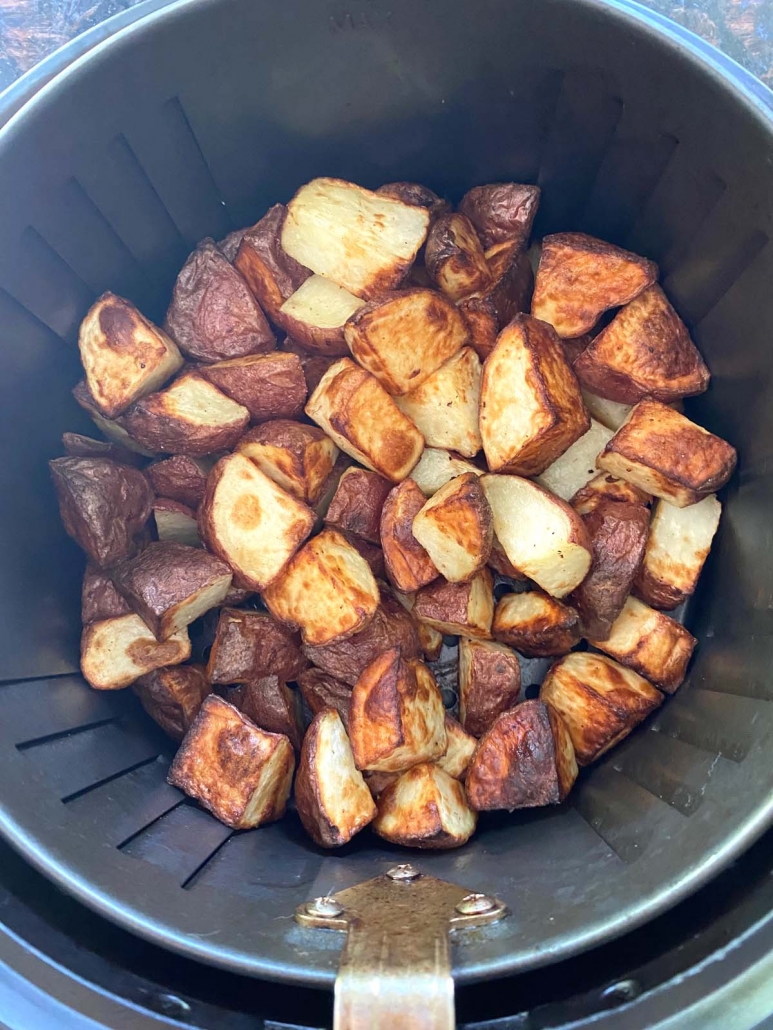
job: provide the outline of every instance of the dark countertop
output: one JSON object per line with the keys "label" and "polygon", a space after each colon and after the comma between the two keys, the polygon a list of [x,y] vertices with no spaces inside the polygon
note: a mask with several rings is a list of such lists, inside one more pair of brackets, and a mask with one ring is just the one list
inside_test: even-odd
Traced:
{"label": "dark countertop", "polygon": [[[0,0],[0,91],[10,85],[16,78],[54,50],[82,32],[114,14],[134,5],[139,0]],[[645,5],[679,22],[722,50],[773,87],[773,2],[769,0],[685,0],[684,4],[669,0],[641,0]]]}

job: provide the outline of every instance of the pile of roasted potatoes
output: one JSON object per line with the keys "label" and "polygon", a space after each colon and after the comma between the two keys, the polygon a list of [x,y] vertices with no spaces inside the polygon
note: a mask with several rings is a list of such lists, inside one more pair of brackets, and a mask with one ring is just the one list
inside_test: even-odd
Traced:
{"label": "pile of roasted potatoes", "polygon": [[[682,414],[681,399],[707,390],[710,372],[660,285],[654,262],[582,233],[559,233],[530,244],[540,188],[510,182],[476,186],[455,209],[426,187],[402,181],[371,189],[319,177],[249,228],[199,244],[179,274],[162,329],[127,300],[107,292],[87,312],[78,338],[85,377],[73,392],[105,439],[65,433],[64,456],[49,463],[65,529],[88,555],[82,595],[82,672],[95,690],[133,688],[147,712],[180,744],[168,779],[236,830],[280,819],[291,796],[304,827],[319,846],[340,847],[367,826],[386,840],[418,848],[451,848],[469,840],[480,811],[562,803],[579,772],[622,739],[682,683],[696,640],[668,613],[693,593],[721,516],[716,493],[734,472],[735,449]],[[458,638],[458,715],[449,715],[432,668],[448,635]],[[520,658],[555,658],[536,697],[524,698]],[[193,662],[189,626],[211,625],[206,664]]]}

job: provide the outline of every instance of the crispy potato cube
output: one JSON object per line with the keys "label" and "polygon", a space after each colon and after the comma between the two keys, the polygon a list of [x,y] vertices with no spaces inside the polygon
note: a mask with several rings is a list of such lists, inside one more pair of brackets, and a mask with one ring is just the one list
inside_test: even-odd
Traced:
{"label": "crispy potato cube", "polygon": [[276,323],[278,313],[282,305],[302,284],[312,274],[310,270],[297,262],[282,249],[281,238],[286,212],[285,205],[276,204],[253,226],[242,233],[233,261],[235,267],[243,277],[255,297],[270,319]]}
{"label": "crispy potato cube", "polygon": [[479,415],[481,376],[481,363],[474,350],[466,346],[425,380],[422,385],[401,397],[396,398],[396,404],[421,432],[428,446],[449,449],[467,457],[474,457],[480,450],[482,445],[478,423]]}
{"label": "crispy potato cube", "polygon": [[585,637],[604,640],[621,611],[629,594],[644,553],[649,529],[649,510],[642,505],[603,499],[583,520],[591,540],[592,562],[590,572],[568,599],[579,615]]}
{"label": "crispy potato cube", "polygon": [[539,204],[541,191],[538,186],[511,182],[495,183],[474,187],[464,195],[459,205],[459,211],[471,220],[486,248],[505,242],[512,242],[524,251],[528,245],[532,226]]}
{"label": "crispy potato cube", "polygon": [[534,317],[552,325],[561,338],[579,337],[589,332],[606,310],[627,304],[657,280],[658,268],[653,262],[607,243],[581,233],[559,233],[543,238],[539,267],[537,271],[531,312]]}
{"label": "crispy potato cube", "polygon": [[337,847],[346,843],[375,818],[376,806],[361,773],[355,765],[347,733],[340,716],[334,709],[325,709],[315,716],[304,738],[295,786],[295,801],[302,824],[314,841],[322,847]]}
{"label": "crispy potato cube", "polygon": [[66,432],[62,434],[62,446],[67,457],[108,458],[122,464],[137,467],[142,463],[140,455],[114,442],[94,439],[81,434]]}
{"label": "crispy potato cube", "polygon": [[196,511],[204,496],[209,467],[203,462],[188,456],[176,455],[151,463],[145,471],[155,492],[159,497],[177,501]]}
{"label": "crispy potato cube", "polygon": [[510,811],[560,803],[567,796],[579,773],[571,738],[560,716],[544,702],[535,699],[525,701],[517,707],[500,715],[479,742],[467,775],[466,787],[469,804],[476,811],[504,809]]}
{"label": "crispy potato cube", "polygon": [[634,597],[628,597],[619,615],[605,638],[596,640],[589,633],[589,641],[621,664],[637,672],[667,694],[673,694],[684,680],[689,662],[697,641],[684,626],[662,612],[656,611]]}
{"label": "crispy potato cube", "polygon": [[470,338],[470,343],[482,361],[486,359],[493,349],[498,335],[517,313],[529,311],[533,286],[533,272],[527,255],[519,251],[515,244],[509,242],[497,245],[485,254],[493,279],[487,287],[460,300],[457,305],[466,322]]}
{"label": "crispy potato cube", "polygon": [[168,452],[197,457],[232,448],[246,428],[249,421],[249,411],[229,398],[200,375],[191,372],[181,376],[164,391],[143,398],[121,417],[121,424],[143,446],[157,453]]}
{"label": "crispy potato cube", "polygon": [[277,820],[284,814],[291,787],[295,763],[293,749],[287,737],[259,729],[245,715],[216,695],[210,695],[204,702],[174,759],[167,778],[169,783],[197,800],[222,822],[235,829],[248,829]]}
{"label": "crispy potato cube", "polygon": [[432,495],[453,478],[468,472],[472,472],[478,476],[483,475],[483,469],[445,450],[426,446],[419,461],[413,470],[410,477],[420,488],[426,497]]}
{"label": "crispy potato cube", "polygon": [[156,669],[182,663],[190,657],[192,650],[186,627],[163,642],[158,641],[142,619],[135,613],[94,622],[85,626],[81,639],[81,670],[85,680],[95,689],[112,690],[129,686],[141,676]]}
{"label": "crispy potato cube", "polygon": [[153,494],[146,478],[141,471],[105,458],[85,458],[65,457],[50,461],[49,466],[65,531],[86,553],[93,562],[102,567],[109,567],[136,553],[139,545],[137,540],[152,512]]}
{"label": "crispy potato cube", "polygon": [[183,352],[199,362],[209,363],[275,349],[275,339],[263,312],[242,276],[230,263],[211,239],[205,239],[192,253],[178,276],[165,322],[165,329]]}
{"label": "crispy potato cube", "polygon": [[[429,624],[414,617],[413,621],[415,625],[420,649],[427,661],[436,661],[440,656],[443,645],[443,637],[441,633]],[[396,599],[407,611],[412,613],[415,603],[415,593],[406,593],[393,589],[392,593]]]}
{"label": "crispy potato cube", "polygon": [[91,308],[81,324],[79,332],[79,348],[88,390],[96,408],[105,418],[114,419],[140,398],[154,392],[182,366],[183,358],[174,342],[160,329],[147,320],[131,302],[108,292],[102,295]]}
{"label": "crispy potato cube", "polygon": [[297,684],[304,700],[313,717],[325,709],[333,709],[337,711],[343,723],[344,727],[348,729],[349,710],[351,701],[352,687],[320,669],[310,668],[297,677]]}
{"label": "crispy potato cube", "polygon": [[206,696],[212,691],[200,665],[180,665],[156,670],[138,678],[132,688],[147,713],[173,740],[181,741],[192,724]]}
{"label": "crispy potato cube", "polygon": [[331,280],[355,295],[367,299],[398,286],[408,271],[426,237],[430,216],[426,208],[413,206],[342,180],[330,178],[318,178],[300,188],[288,205],[281,240],[284,251],[319,275]]}
{"label": "crispy potato cube", "polygon": [[237,451],[249,458],[270,478],[286,491],[298,499],[314,506],[320,498],[338,455],[338,448],[319,428],[294,421],[278,419],[255,427],[242,438],[237,446]]}
{"label": "crispy potato cube", "polygon": [[587,390],[582,389],[583,400],[592,418],[596,420],[609,429],[616,431],[624,424],[631,412],[632,405],[619,403],[597,395]]}
{"label": "crispy potato cube", "polygon": [[616,501],[648,506],[652,500],[651,496],[632,484],[604,472],[600,472],[590,480],[572,497],[570,502],[573,508],[581,515],[587,515],[605,500]]}
{"label": "crispy potato cube", "polygon": [[492,627],[492,633],[495,639],[509,645],[525,657],[532,658],[566,655],[580,640],[581,632],[578,613],[572,608],[538,590],[507,594],[497,602]]}
{"label": "crispy potato cube", "polygon": [[518,702],[521,684],[520,665],[517,657],[510,648],[498,643],[461,637],[459,644],[458,689],[459,705],[459,720],[465,731],[475,737],[482,737],[501,713],[515,706]]}
{"label": "crispy potato cube", "polygon": [[170,542],[150,543],[138,556],[120,564],[113,570],[113,579],[117,588],[160,641],[168,639],[222,601],[231,585],[232,571],[228,565],[201,549]]}
{"label": "crispy potato cube", "polygon": [[485,257],[484,249],[472,223],[463,213],[448,213],[438,217],[429,229],[425,251],[425,265],[430,278],[449,299],[455,302],[490,285],[492,276]]}
{"label": "crispy potato cube", "polygon": [[92,622],[100,621],[126,615],[131,613],[131,609],[126,601],[116,589],[109,575],[93,563],[89,562],[86,567],[82,584],[81,603],[81,619],[84,626]]}
{"label": "crispy potato cube", "polygon": [[123,448],[143,457],[155,457],[155,452],[144,447],[134,440],[118,419],[109,419],[102,415],[96,405],[85,381],[81,380],[72,390],[72,395],[81,408],[87,412],[96,426],[107,440]]}
{"label": "crispy potato cube", "polygon": [[495,532],[511,563],[521,572],[554,597],[562,598],[580,584],[589,570],[591,562],[590,540],[582,520],[570,506],[536,484],[516,476],[486,475],[481,481],[492,510]]}
{"label": "crispy potato cube", "polygon": [[444,634],[471,637],[490,640],[494,607],[493,580],[489,570],[484,568],[466,583],[449,583],[441,578],[418,591],[414,607],[414,614],[417,619],[428,624]]}
{"label": "crispy potato cube", "polygon": [[352,355],[360,365],[372,374],[390,394],[403,395],[419,387],[467,342],[467,332],[464,320],[455,306],[432,290],[408,289],[387,294],[359,308],[349,319],[344,330],[344,335]]}
{"label": "crispy potato cube", "polygon": [[656,503],[643,560],[638,572],[634,590],[639,597],[653,607],[661,609],[673,609],[693,593],[719,524],[722,506],[715,496],[710,495],[694,505],[684,508],[677,508],[662,499]]}
{"label": "crispy potato cube", "polygon": [[438,570],[425,550],[413,534],[413,521],[425,504],[424,494],[412,479],[408,479],[392,489],[382,508],[380,530],[387,578],[399,590],[410,593],[431,582],[439,575]]}
{"label": "crispy potato cube", "polygon": [[675,410],[657,401],[643,400],[635,406],[627,421],[608,443],[596,462],[599,467],[678,507],[687,507],[721,488],[729,479],[735,468],[737,457],[735,449],[728,443],[694,423]]}
{"label": "crispy potato cube", "polygon": [[353,635],[363,628],[375,614],[380,598],[378,587],[368,564],[339,532],[326,529],[302,547],[281,573],[264,591],[264,601],[274,616],[287,624],[300,628],[304,644],[321,645]]}
{"label": "crispy potato cube", "polygon": [[312,275],[299,288],[282,306],[277,314],[276,319],[281,328],[306,349],[322,356],[340,356],[348,353],[347,343],[345,339],[345,326],[348,319],[364,306],[364,302],[335,283],[318,275]]}
{"label": "crispy potato cube", "polygon": [[443,705],[439,689],[429,669],[421,661],[403,659],[398,648],[393,648],[380,655],[364,670],[353,689],[349,713],[349,732],[355,763],[360,770],[391,772],[401,772],[420,763],[437,759],[445,752],[447,745]]}
{"label": "crispy potato cube", "polygon": [[300,693],[290,687],[276,675],[268,675],[232,688],[226,692],[226,700],[235,707],[262,730],[286,736],[296,752],[300,752],[303,739],[302,705]]}
{"label": "crispy potato cube", "polygon": [[306,405],[306,413],[350,457],[393,482],[399,482],[407,477],[416,464],[424,447],[424,441],[418,429],[398,408],[376,378],[344,357],[327,371]]}
{"label": "crispy potato cube", "polygon": [[166,498],[157,498],[153,504],[153,514],[159,541],[182,544],[192,547],[200,547],[201,543],[198,533],[198,527],[195,511],[180,502]]}
{"label": "crispy potato cube", "polygon": [[280,488],[252,462],[242,454],[232,454],[220,459],[210,474],[199,514],[200,533],[210,550],[231,566],[243,586],[261,591],[274,581],[313,528],[315,519],[313,511]]}
{"label": "crispy potato cube", "polygon": [[413,520],[412,528],[413,536],[424,549],[439,572],[448,582],[462,582],[470,580],[488,561],[493,541],[493,519],[490,507],[478,477],[470,472],[452,480],[426,501]]}
{"label": "crispy potato cube", "polygon": [[565,358],[560,341],[550,327],[525,315],[517,315],[499,335],[495,348],[485,362],[482,379],[480,411],[480,432],[489,469],[523,475],[537,475],[543,472],[564,452],[590,429],[590,419],[583,404],[578,383]]}
{"label": "crispy potato cube", "polygon": [[464,730],[459,722],[451,716],[445,714],[445,724],[447,739],[447,745],[445,753],[436,761],[437,766],[450,776],[456,779],[463,779],[471,761],[477,745],[476,738]]}
{"label": "crispy potato cube", "polygon": [[436,764],[423,763],[408,770],[381,791],[378,798],[378,813],[372,825],[374,832],[379,836],[393,843],[415,848],[444,850],[461,846],[469,840],[476,828],[477,817],[468,804],[463,785]]}
{"label": "crispy potato cube", "polygon": [[644,678],[604,656],[588,652],[574,652],[556,662],[549,671],[540,690],[540,698],[561,715],[573,743],[577,761],[580,766],[588,765],[622,740],[648,715],[662,703],[663,695]]}
{"label": "crispy potato cube", "polygon": [[267,354],[255,354],[199,367],[200,374],[211,383],[234,401],[247,409],[251,420],[256,423],[285,418],[293,418],[301,413],[307,397],[307,384],[301,360],[296,354],[278,352]]}
{"label": "crispy potato cube", "polygon": [[583,387],[611,400],[624,404],[634,404],[647,396],[665,403],[704,392],[708,387],[710,374],[687,329],[658,285],[654,283],[618,312],[612,322],[596,336],[574,363],[574,370]]}
{"label": "crispy potato cube", "polygon": [[441,198],[430,189],[418,183],[400,181],[385,184],[377,188],[376,193],[382,195],[388,196],[410,206],[426,208],[433,218],[450,210],[449,202]]}
{"label": "crispy potato cube", "polygon": [[574,443],[537,478],[537,482],[557,496],[569,502],[583,486],[598,474],[596,459],[613,435],[613,431],[591,418],[590,429]]}
{"label": "crispy potato cube", "polygon": [[382,509],[392,486],[391,482],[378,474],[356,467],[352,467],[345,470],[338,481],[336,490],[325,515],[325,523],[333,528],[350,533],[374,544],[381,544],[380,526]]}
{"label": "crispy potato cube", "polygon": [[212,684],[245,684],[274,674],[282,681],[292,681],[309,666],[301,650],[298,636],[265,612],[223,608],[220,614],[207,666],[207,677]]}

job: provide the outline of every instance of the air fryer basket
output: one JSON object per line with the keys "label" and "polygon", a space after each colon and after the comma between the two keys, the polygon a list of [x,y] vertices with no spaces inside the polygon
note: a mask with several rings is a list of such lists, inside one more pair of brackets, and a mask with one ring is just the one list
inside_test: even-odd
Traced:
{"label": "air fryer basket", "polygon": [[769,243],[773,192],[773,131],[766,93],[753,94],[739,69],[698,52],[685,34],[670,37],[653,29],[632,4],[603,4],[589,0],[393,0],[366,0],[354,10],[335,0],[183,0],[118,33],[48,84],[0,133],[0,416],[3,444],[0,522],[0,830],[53,880],[112,919],[168,947],[238,971],[313,984],[331,983],[341,942],[335,934],[301,929],[289,918],[298,902],[369,878],[406,855],[365,835],[332,855],[314,847],[293,818],[252,833],[233,834],[165,784],[169,747],[127,692],[93,693],[77,675],[81,558],[60,528],[44,462],[58,453],[62,429],[90,429],[68,392],[78,377],[76,325],[96,295],[108,288],[129,296],[151,317],[160,318],[177,271],[195,242],[250,222],[315,174],[337,175],[371,186],[394,179],[417,179],[455,200],[473,183],[505,179],[539,182],[545,193],[536,231],[585,230],[652,257],[713,372],[712,388],[689,410],[740,449],[740,470],[726,492],[724,522],[689,620],[701,642],[688,681],[649,723],[584,777],[571,803],[556,810],[484,819],[478,837],[458,852],[417,857],[422,870],[505,899],[513,915],[455,952],[455,975],[466,981],[535,967],[619,934],[666,908],[712,876],[771,823],[773,684],[768,673],[773,585],[771,506],[773,259]]}

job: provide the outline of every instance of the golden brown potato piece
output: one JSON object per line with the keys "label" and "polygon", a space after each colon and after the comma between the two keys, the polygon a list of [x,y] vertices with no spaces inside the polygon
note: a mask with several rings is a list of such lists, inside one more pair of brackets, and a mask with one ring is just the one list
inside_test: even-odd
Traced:
{"label": "golden brown potato piece", "polygon": [[325,524],[344,532],[350,533],[374,544],[381,544],[380,526],[382,509],[392,486],[391,482],[378,474],[360,468],[352,467],[345,470],[339,479],[336,491],[325,516]]}
{"label": "golden brown potato piece", "polygon": [[106,439],[119,446],[144,457],[155,457],[155,452],[140,445],[137,441],[133,439],[118,419],[108,419],[100,413],[85,382],[81,381],[72,389],[72,395],[81,408],[87,412],[96,426]]}
{"label": "golden brown potato piece", "polygon": [[284,205],[276,204],[253,226],[242,233],[233,261],[235,267],[243,277],[264,311],[272,321],[276,322],[278,312],[282,305],[301,285],[312,274],[310,270],[294,260],[281,248],[281,235],[286,213]]}
{"label": "golden brown potato piece", "polygon": [[304,738],[295,786],[295,801],[302,824],[314,841],[322,847],[337,847],[346,843],[375,818],[376,806],[360,771],[356,768],[347,734],[339,714],[333,709],[325,709],[315,716]]}
{"label": "golden brown potato piece", "polygon": [[560,341],[551,327],[519,313],[499,335],[496,346],[485,362],[482,379],[480,411],[480,432],[489,470],[532,476],[542,473],[590,428],[590,418],[584,406],[577,381],[565,358]]}
{"label": "golden brown potato piece", "polygon": [[249,458],[270,478],[286,491],[298,499],[314,507],[320,498],[338,455],[338,448],[319,428],[294,421],[277,419],[258,426],[246,433],[237,446],[237,451]]}
{"label": "golden brown potato piece", "polygon": [[276,675],[268,675],[235,687],[227,691],[226,700],[233,705],[257,726],[261,729],[273,733],[282,734],[287,737],[296,752],[300,752],[303,739],[302,706],[300,693],[290,687]]}
{"label": "golden brown potato piece", "polygon": [[220,614],[207,668],[207,677],[212,684],[244,684],[275,674],[282,681],[292,681],[309,666],[301,650],[298,636],[264,612],[224,608]]}
{"label": "golden brown potato piece", "polygon": [[400,772],[420,763],[437,759],[445,752],[447,745],[443,705],[439,689],[429,669],[417,659],[407,661],[402,658],[398,648],[392,648],[379,656],[364,670],[353,689],[349,713],[349,732],[355,763],[360,770],[388,772]]}
{"label": "golden brown potato piece", "polygon": [[627,304],[657,280],[658,268],[653,262],[607,243],[581,233],[560,233],[543,238],[540,262],[537,272],[531,312],[534,317],[551,324],[561,338],[573,338],[589,333],[605,310]]}
{"label": "golden brown potato piece", "polygon": [[279,487],[252,462],[242,454],[230,454],[219,460],[210,474],[199,514],[199,528],[201,536],[211,551],[232,567],[242,586],[261,591],[275,579],[314,527],[314,512]]}
{"label": "golden brown potato piece", "polygon": [[590,429],[549,466],[536,480],[539,484],[564,500],[570,501],[581,488],[598,473],[596,466],[596,459],[613,435],[613,431],[591,418]]}
{"label": "golden brown potato piece", "polygon": [[469,807],[463,786],[436,764],[423,763],[412,768],[382,790],[378,798],[378,813],[372,825],[374,832],[379,836],[393,843],[407,847],[444,850],[461,846],[467,842],[475,831],[477,819],[475,813]]}
{"label": "golden brown potato piece", "polygon": [[467,457],[474,457],[482,447],[478,422],[479,418],[481,371],[480,359],[472,348],[465,347],[427,378],[422,385],[401,397],[396,398],[396,404],[421,432],[428,446],[449,449]]}
{"label": "golden brown potato piece", "polygon": [[375,614],[380,598],[378,586],[367,563],[338,531],[326,529],[302,547],[281,573],[264,591],[264,601],[274,616],[287,624],[300,628],[304,644],[321,645],[353,635],[363,628]]}
{"label": "golden brown potato piece", "polygon": [[319,275],[331,280],[355,295],[367,299],[398,286],[406,275],[426,237],[430,216],[426,208],[413,206],[342,180],[329,178],[318,178],[300,188],[288,205],[281,240],[284,251]]}
{"label": "golden brown potato piece", "polygon": [[212,691],[201,666],[191,665],[178,666],[158,669],[139,678],[132,687],[147,714],[173,739],[181,741],[192,724],[206,696]]}
{"label": "golden brown potato piece", "polygon": [[468,217],[475,227],[485,248],[508,241],[513,242],[523,251],[527,248],[532,226],[539,204],[541,191],[538,186],[510,182],[495,183],[474,187],[464,195],[459,205],[459,211]]}
{"label": "golden brown potato piece", "polygon": [[154,462],[147,467],[146,473],[157,496],[180,502],[193,510],[197,510],[203,498],[209,469],[203,461],[183,455],[174,456]]}
{"label": "golden brown potato piece", "polygon": [[487,564],[490,555],[493,537],[493,519],[490,507],[478,477],[471,472],[452,480],[428,499],[413,519],[412,528],[413,536],[424,549],[435,567],[446,580],[453,583],[468,581]]}
{"label": "golden brown potato piece", "polygon": [[256,354],[220,362],[199,368],[201,375],[234,401],[248,409],[252,422],[261,423],[272,419],[293,418],[301,413],[307,397],[307,386],[301,359],[295,354],[275,352],[268,354]]}
{"label": "golden brown potato piece", "polygon": [[451,208],[446,200],[442,199],[430,189],[418,183],[400,181],[385,184],[377,188],[376,193],[388,196],[410,206],[426,208],[432,218],[445,213]]}
{"label": "golden brown potato piece", "polygon": [[359,308],[349,319],[344,330],[344,335],[352,355],[360,365],[372,374],[391,395],[402,395],[417,388],[445,362],[460,350],[467,340],[467,332],[464,320],[455,306],[432,290],[420,289],[406,289],[387,294]]}
{"label": "golden brown potato piece", "polygon": [[447,213],[436,218],[428,233],[425,251],[425,265],[430,278],[450,300],[456,302],[469,295],[486,289],[492,281],[492,276],[486,260],[483,247],[472,223],[465,215],[458,213]]}
{"label": "golden brown potato piece", "polygon": [[492,510],[495,532],[512,565],[554,597],[562,598],[580,584],[589,570],[591,562],[590,540],[582,520],[568,504],[531,481],[514,476],[486,475],[481,481]]}
{"label": "golden brown potato piece", "polygon": [[517,313],[529,310],[533,288],[533,272],[527,255],[519,251],[516,244],[508,242],[496,245],[485,253],[486,259],[492,274],[492,282],[483,290],[469,295],[457,303],[466,323],[470,337],[470,344],[484,361],[494,348],[498,334]]}
{"label": "golden brown potato piece", "polygon": [[303,283],[295,293],[283,304],[276,317],[277,322],[291,337],[308,350],[321,356],[340,356],[348,353],[344,329],[348,319],[364,306],[364,301],[323,276],[313,275]]}
{"label": "golden brown potato piece", "polygon": [[704,392],[708,388],[710,373],[683,323],[659,286],[654,283],[618,312],[612,323],[599,333],[573,364],[574,370],[583,387],[611,400],[626,404],[634,404],[647,396],[665,403]]}
{"label": "golden brown potato piece", "polygon": [[292,746],[285,736],[261,730],[234,707],[215,695],[210,695],[204,702],[174,759],[167,778],[169,783],[197,800],[222,822],[235,829],[248,829],[277,820],[284,814],[291,787],[295,763]]}
{"label": "golden brown potato piece", "polygon": [[656,502],[644,557],[638,573],[634,590],[639,597],[655,608],[673,609],[693,593],[719,524],[722,508],[715,496],[711,495],[691,506],[679,509],[663,500]]}
{"label": "golden brown potato piece", "polygon": [[613,431],[617,431],[627,419],[633,405],[622,404],[597,395],[583,388],[582,394],[585,404],[592,418]]}
{"label": "golden brown potato piece", "polygon": [[445,714],[445,722],[447,745],[445,753],[436,761],[436,765],[450,776],[456,779],[463,779],[471,761],[477,745],[476,738],[464,730],[459,722],[451,716]]}
{"label": "golden brown potato piece", "polygon": [[735,468],[737,457],[735,449],[728,443],[694,423],[672,408],[657,401],[643,400],[635,406],[627,421],[609,442],[597,460],[598,467],[678,507],[685,507],[720,489],[729,479]]}
{"label": "golden brown potato piece", "polygon": [[624,502],[648,506],[652,500],[651,496],[632,484],[602,471],[588,481],[571,499],[571,506],[582,516],[587,515],[605,500]]}
{"label": "golden brown potato piece", "polygon": [[156,498],[153,504],[153,514],[159,541],[182,544],[192,547],[201,547],[201,542],[199,536],[196,515],[193,510],[180,502],[166,498]]}
{"label": "golden brown potato piece", "polygon": [[458,691],[459,703],[459,720],[464,730],[475,737],[482,737],[501,713],[515,706],[518,702],[521,684],[519,660],[510,648],[498,643],[462,637],[459,643]]}
{"label": "golden brown potato piece", "polygon": [[192,253],[178,276],[164,327],[183,352],[197,361],[207,363],[273,350],[276,341],[263,312],[240,273],[233,267],[211,239],[205,239]]}
{"label": "golden brown potato piece", "polygon": [[578,614],[574,609],[539,591],[506,594],[498,602],[495,610],[492,628],[494,638],[514,648],[521,654],[528,658],[566,655],[580,640],[581,632]]}
{"label": "golden brown potato piece", "polygon": [[96,408],[106,418],[113,419],[131,406],[135,401],[159,389],[183,365],[183,358],[174,342],[161,330],[144,317],[131,302],[108,292],[98,299],[84,318],[79,331],[79,348],[88,390]]}
{"label": "golden brown potato piece", "polygon": [[588,652],[574,652],[556,662],[549,671],[540,690],[540,698],[561,715],[572,741],[578,764],[582,766],[590,764],[623,739],[663,701],[663,695],[644,678],[604,656]]}
{"label": "golden brown potato piece", "polygon": [[419,461],[413,470],[410,477],[420,488],[425,496],[430,496],[452,479],[467,472],[471,472],[477,475],[483,475],[483,470],[475,465],[448,451],[441,449],[426,447]]}
{"label": "golden brown potato piece", "polygon": [[81,639],[81,670],[85,679],[93,689],[112,690],[129,686],[141,676],[162,667],[180,664],[191,656],[191,646],[186,627],[162,643],[158,641],[142,619],[136,613],[94,622],[85,626]]}
{"label": "golden brown potato piece", "polygon": [[584,635],[591,639],[605,639],[621,611],[629,594],[644,553],[649,529],[649,510],[642,505],[603,499],[583,520],[591,540],[592,564],[588,576],[572,593],[568,599],[579,615]]}
{"label": "golden brown potato piece", "polygon": [[424,447],[424,441],[418,429],[398,408],[376,378],[347,358],[343,358],[327,371],[306,405],[306,413],[350,457],[393,482],[399,482],[407,477],[416,464]]}
{"label": "golden brown potato piece", "polygon": [[121,424],[141,445],[156,453],[165,452],[200,457],[233,447],[246,428],[249,421],[249,411],[229,398],[200,375],[190,372],[179,377],[165,390],[142,399],[120,418]]}
{"label": "golden brown potato piece", "polygon": [[122,464],[137,467],[143,463],[140,455],[114,442],[94,439],[81,434],[66,432],[62,434],[62,445],[66,457],[108,458]]}
{"label": "golden brown potato piece", "polygon": [[140,471],[105,458],[85,458],[65,457],[50,461],[49,466],[59,505],[60,514],[66,532],[86,553],[93,562],[102,567],[110,567],[136,553],[139,545],[137,538],[147,522],[152,510],[153,494],[147,479]]}
{"label": "golden brown potato piece", "polygon": [[400,591],[410,593],[431,582],[439,575],[436,567],[413,533],[413,521],[424,506],[425,496],[413,479],[407,479],[391,491],[383,505],[380,530],[386,571],[389,581]]}
{"label": "golden brown potato piece", "polygon": [[604,639],[595,639],[589,633],[589,641],[621,664],[636,671],[667,694],[673,694],[684,680],[689,662],[697,641],[686,628],[662,612],[656,611],[633,597],[629,597],[616,620]]}
{"label": "golden brown potato piece", "polygon": [[439,579],[418,591],[413,611],[416,618],[427,623],[443,634],[490,639],[494,607],[493,580],[489,570],[485,567],[471,580],[465,583],[452,583]]}
{"label": "golden brown potato piece", "polygon": [[81,602],[81,619],[84,626],[92,622],[100,621],[126,615],[131,613],[131,609],[126,601],[117,591],[109,575],[97,566],[90,562],[86,566],[82,585]]}
{"label": "golden brown potato piece", "polygon": [[351,701],[352,687],[316,668],[310,668],[301,674],[297,679],[297,684],[308,707],[313,716],[325,709],[333,709],[337,711],[344,725],[348,729],[349,710]]}
{"label": "golden brown potato piece", "polygon": [[544,702],[535,699],[525,701],[517,707],[500,715],[479,743],[467,774],[466,787],[469,804],[476,811],[503,809],[509,811],[561,803],[567,795],[579,774],[571,738],[560,716]]}

